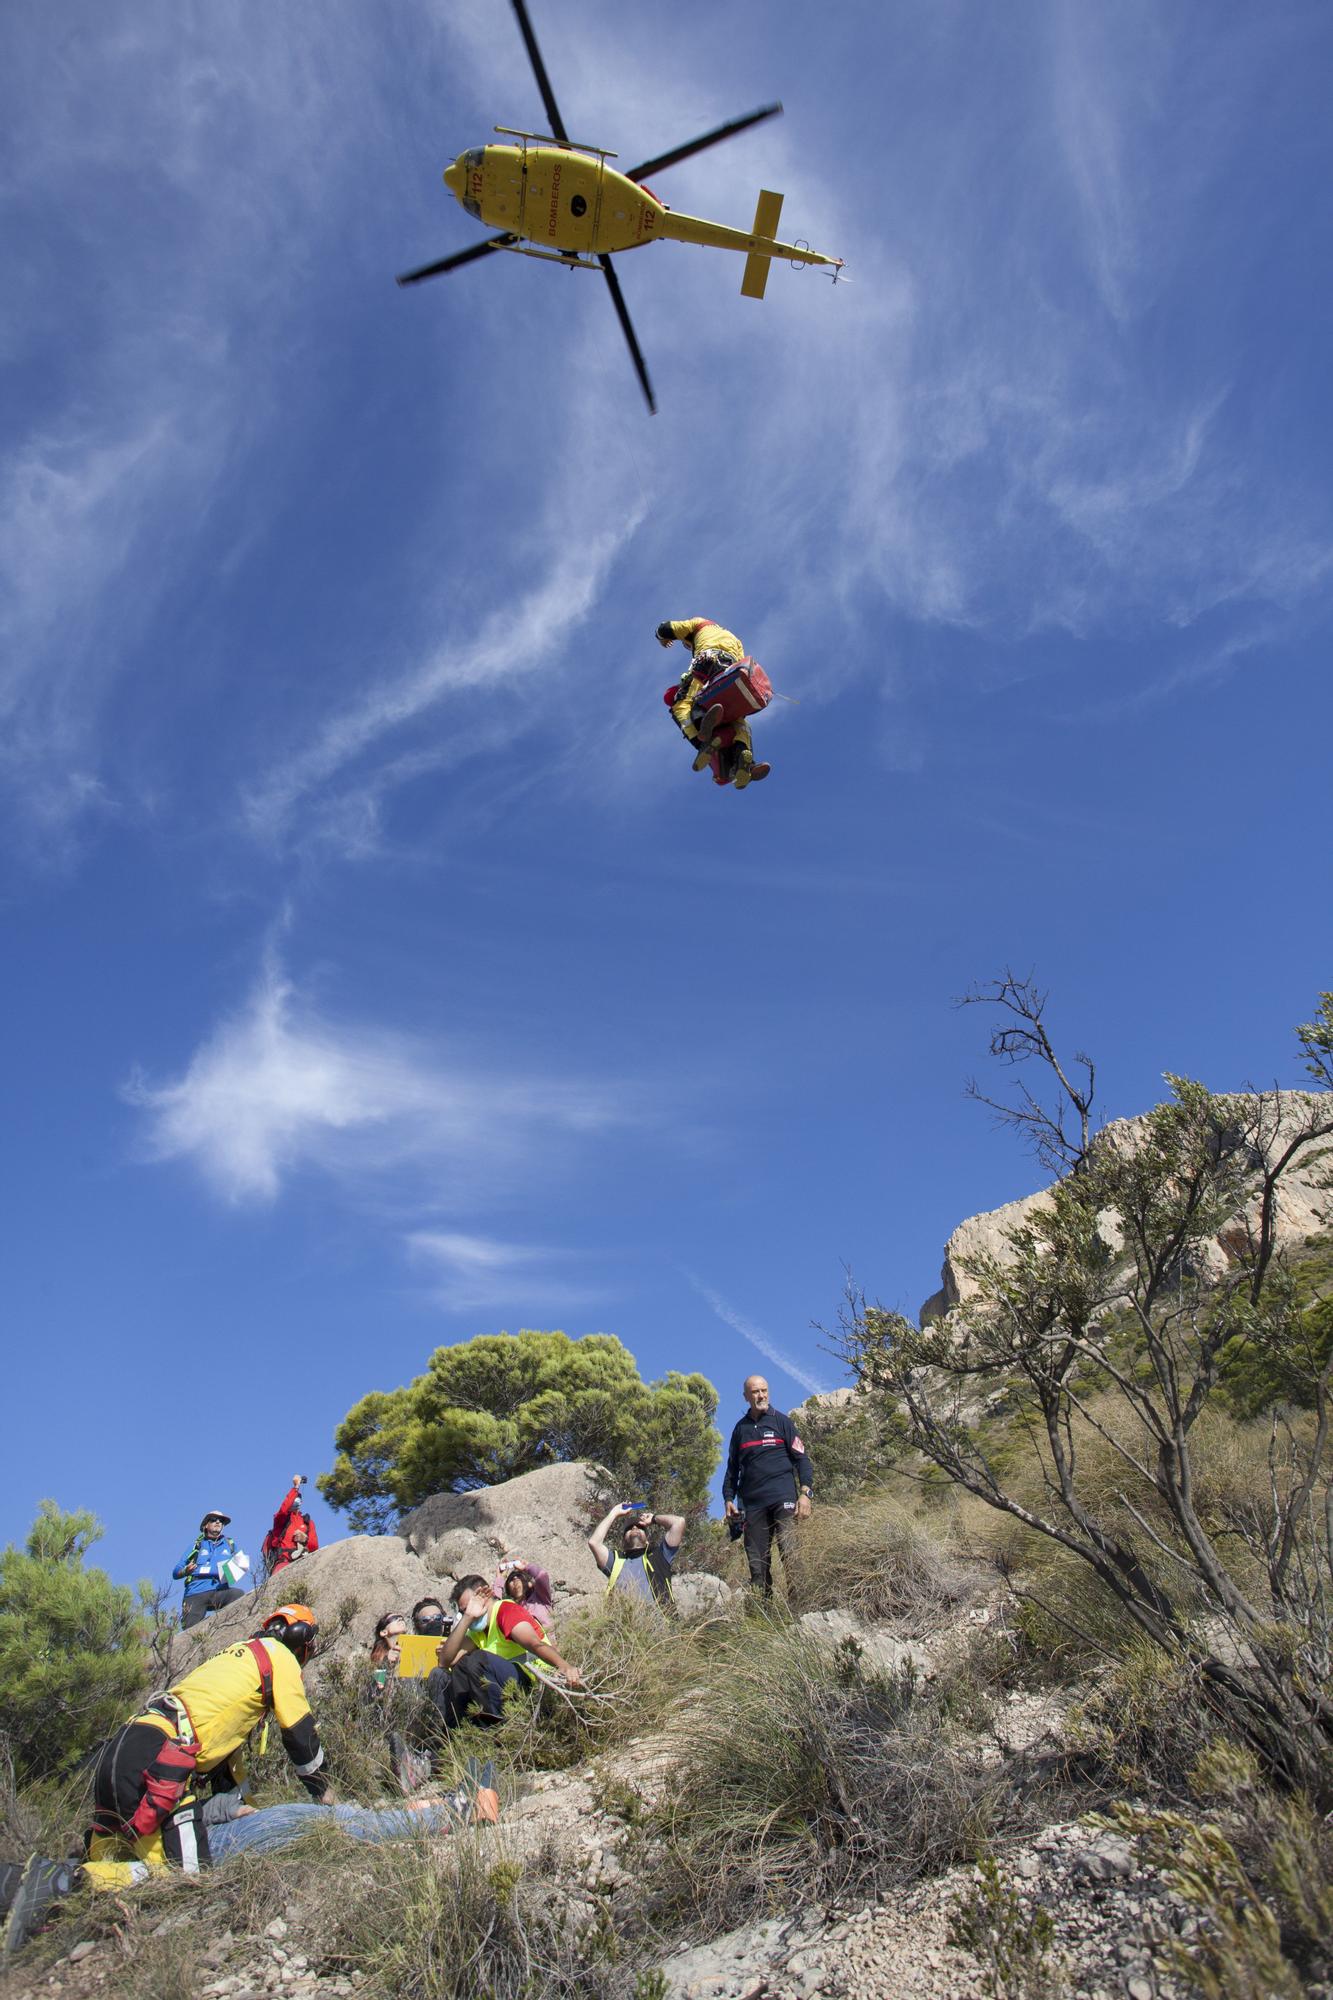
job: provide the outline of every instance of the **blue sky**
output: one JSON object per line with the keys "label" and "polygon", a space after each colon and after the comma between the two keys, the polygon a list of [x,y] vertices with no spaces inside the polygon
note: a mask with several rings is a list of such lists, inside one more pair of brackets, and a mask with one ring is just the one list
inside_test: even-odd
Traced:
{"label": "blue sky", "polygon": [[[543,116],[508,5],[62,10],[20,0],[0,81],[5,395],[0,503],[0,766],[6,1075],[3,1305],[9,1414],[0,1539],[21,1537],[43,1494],[99,1513],[114,1574],[164,1576],[205,1505],[223,1504],[253,1550],[290,1471],[327,1468],[335,1423],[363,1391],[407,1381],[439,1343],[524,1324],[620,1334],[646,1373],[701,1367],[725,1392],[765,1364],[780,1404],[839,1378],[810,1323],[834,1317],[846,1267],[885,1302],[916,1308],[955,1223],[1035,1185],[1035,1169],[962,1095],[986,1031],[953,997],[1010,962],[1051,987],[1053,1027],[1098,1054],[1108,1115],[1154,1101],[1162,1072],[1297,1081],[1290,1030],[1328,984],[1330,609],[1330,19],[1324,5],[766,6],[531,4],[568,129],[637,161],[774,97],[786,116],[659,178],[671,204],[745,225],[761,185],[785,192],[784,229],[848,260],[848,287],[776,265],[763,304],[739,297],[740,259],[657,244],[619,262],[661,407],[648,417],[599,283],[507,257],[402,294],[392,276],[476,235],[439,180],[457,150]],[[695,778],[659,700],[674,660],[652,643],[657,620],[706,613],[734,627],[787,695],[756,728],[773,779],[742,796]]]}

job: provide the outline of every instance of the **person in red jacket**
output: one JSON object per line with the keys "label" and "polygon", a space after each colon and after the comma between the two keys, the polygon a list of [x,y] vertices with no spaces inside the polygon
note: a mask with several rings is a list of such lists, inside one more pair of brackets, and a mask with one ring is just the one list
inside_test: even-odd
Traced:
{"label": "person in red jacket", "polygon": [[295,1475],[290,1489],[275,1514],[272,1527],[263,1542],[263,1552],[269,1577],[318,1548],[318,1536],[312,1517],[302,1512],[299,1506],[300,1492],[306,1481],[305,1475]]}

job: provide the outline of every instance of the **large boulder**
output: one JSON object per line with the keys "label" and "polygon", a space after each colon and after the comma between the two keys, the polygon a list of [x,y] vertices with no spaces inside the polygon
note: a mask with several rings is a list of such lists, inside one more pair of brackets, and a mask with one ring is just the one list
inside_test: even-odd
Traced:
{"label": "large boulder", "polygon": [[402,1520],[399,1530],[408,1548],[446,1591],[458,1577],[475,1572],[491,1578],[500,1560],[507,1557],[529,1561],[546,1569],[551,1576],[557,1618],[601,1596],[605,1586],[586,1547],[587,1536],[609,1503],[602,1500],[596,1474],[588,1464],[574,1461],[545,1467],[498,1484],[465,1492],[434,1495]]}
{"label": "large boulder", "polygon": [[409,1612],[420,1598],[441,1593],[440,1579],[395,1535],[363,1535],[327,1545],[281,1571],[261,1587],[175,1639],[172,1664],[173,1678],[256,1631],[270,1611],[287,1602],[303,1602],[315,1612],[321,1628],[319,1653],[322,1658],[365,1656],[377,1618],[385,1611]]}

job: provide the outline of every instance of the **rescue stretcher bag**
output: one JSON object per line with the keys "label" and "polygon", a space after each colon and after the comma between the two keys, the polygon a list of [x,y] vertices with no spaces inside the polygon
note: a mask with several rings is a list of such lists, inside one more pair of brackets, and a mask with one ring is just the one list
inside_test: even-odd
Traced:
{"label": "rescue stretcher bag", "polygon": [[714,677],[698,693],[695,706],[702,708],[720,705],[723,711],[721,727],[729,727],[747,719],[767,706],[772,696],[771,682],[762,666],[747,657]]}

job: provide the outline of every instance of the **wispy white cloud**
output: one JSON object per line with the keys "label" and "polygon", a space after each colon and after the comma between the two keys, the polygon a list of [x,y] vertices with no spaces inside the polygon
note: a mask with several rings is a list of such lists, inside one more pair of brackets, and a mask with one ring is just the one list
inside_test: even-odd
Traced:
{"label": "wispy white cloud", "polygon": [[[347,217],[334,221],[358,148],[392,129],[392,114],[368,82],[384,69],[384,38],[347,15],[331,42],[273,14],[241,20],[205,8],[88,19],[71,45],[34,14],[12,21],[0,94],[0,194],[6,217],[7,286],[0,312],[0,350],[22,380],[0,435],[8,468],[0,482],[0,779],[23,829],[50,846],[118,788],[106,716],[114,689],[132,675],[164,604],[185,578],[226,563],[216,504],[271,420],[292,352],[287,338],[305,270],[338,228],[347,255]],[[250,525],[265,513],[265,495],[252,489],[245,509]],[[182,661],[172,658],[170,686],[180,685]]]}
{"label": "wispy white cloud", "polygon": [[300,996],[271,953],[247,1002],[207,1036],[178,1078],[160,1084],[136,1074],[124,1095],[144,1116],[143,1150],[154,1160],[188,1162],[231,1202],[272,1202],[291,1178],[313,1170],[362,1187],[410,1166],[420,1187],[459,1198],[465,1188],[473,1198],[497,1169],[522,1170],[537,1144],[604,1132],[631,1115],[624,1099],[595,1084],[526,1078],[507,1067],[493,1071],[472,1056],[379,1028],[328,1020]]}
{"label": "wispy white cloud", "polygon": [[410,1233],[406,1240],[409,1252],[432,1268],[431,1294],[438,1304],[453,1311],[498,1307],[517,1307],[531,1299],[548,1313],[591,1304],[607,1296],[601,1288],[574,1281],[559,1268],[570,1261],[570,1253],[547,1246],[531,1246],[450,1230],[419,1230]]}
{"label": "wispy white cloud", "polygon": [[[569,646],[597,600],[613,561],[640,524],[642,508],[629,507],[617,525],[584,535],[570,522],[540,580],[516,601],[486,616],[476,632],[461,634],[397,677],[386,680],[315,725],[311,738],[273,766],[249,788],[242,806],[251,831],[264,839],[280,838],[303,802],[320,796],[351,767],[358,767],[351,784],[338,788],[333,838],[344,837],[351,851],[377,824],[378,802],[387,790],[487,740],[491,732],[512,735],[520,725],[523,682],[549,672],[555,659],[571,666]],[[376,755],[382,742],[391,745],[433,710],[450,700],[469,700],[474,712],[437,748]],[[500,714],[488,718],[486,696],[503,681]]]}
{"label": "wispy white cloud", "polygon": [[828,1386],[774,1342],[766,1332],[732,1306],[715,1290],[687,1270],[685,1275],[698,1294],[704,1299],[716,1316],[748,1342],[767,1360],[810,1394],[824,1393]]}

